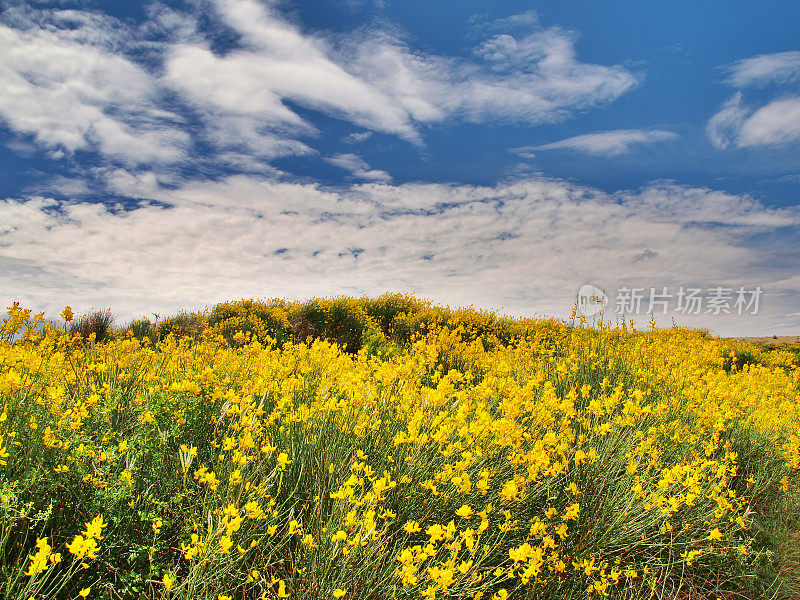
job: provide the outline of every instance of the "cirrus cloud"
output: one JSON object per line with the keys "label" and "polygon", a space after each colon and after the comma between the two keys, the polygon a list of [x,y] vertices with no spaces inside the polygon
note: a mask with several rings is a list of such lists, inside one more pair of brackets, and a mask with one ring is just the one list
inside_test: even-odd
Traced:
{"label": "cirrus cloud", "polygon": [[677,139],[678,135],[670,131],[658,130],[640,130],[621,129],[580,135],[543,145],[520,148],[516,151],[528,153],[533,150],[570,150],[583,152],[594,155],[616,156],[630,152],[634,146],[654,144],[658,142]]}
{"label": "cirrus cloud", "polygon": [[723,68],[728,74],[727,82],[738,88],[775,83],[783,84],[800,80],[800,51],[790,51],[778,53],[760,55],[738,61]]}
{"label": "cirrus cloud", "polygon": [[351,154],[338,154],[332,157],[324,158],[326,162],[343,169],[349,171],[354,178],[362,180],[387,182],[391,181],[391,177],[386,171],[371,169],[367,162],[357,155]]}
{"label": "cirrus cloud", "polygon": [[[761,55],[738,61],[722,68],[728,73],[727,83],[740,89],[710,118],[706,126],[706,131],[711,143],[722,150],[729,147],[776,146],[791,144],[800,140],[800,90],[797,86],[800,81],[800,51],[778,53]],[[751,86],[779,88],[781,92],[764,105],[749,105],[745,102],[743,90]]]}

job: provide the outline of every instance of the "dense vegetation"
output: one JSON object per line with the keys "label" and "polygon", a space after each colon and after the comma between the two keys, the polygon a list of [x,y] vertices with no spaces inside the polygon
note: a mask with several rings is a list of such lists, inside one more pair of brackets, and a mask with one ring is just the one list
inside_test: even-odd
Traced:
{"label": "dense vegetation", "polygon": [[501,317],[472,309],[447,309],[403,295],[371,299],[241,301],[219,304],[206,314],[187,313],[115,328],[109,312],[74,317],[67,308],[58,327],[14,305],[0,331],[0,594],[7,598],[327,599],[332,598],[791,598],[800,596],[800,370],[794,349],[768,349],[712,338],[705,332],[679,328],[647,330]]}

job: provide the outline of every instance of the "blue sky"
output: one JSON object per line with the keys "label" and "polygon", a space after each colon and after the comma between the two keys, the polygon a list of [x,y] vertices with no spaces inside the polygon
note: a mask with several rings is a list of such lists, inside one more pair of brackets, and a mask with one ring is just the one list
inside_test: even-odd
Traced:
{"label": "blue sky", "polygon": [[[593,282],[609,293],[609,316],[628,290],[641,290],[645,307],[632,317],[643,323],[650,292],[666,288],[672,304],[656,316],[665,326],[673,320],[727,334],[800,334],[800,46],[796,33],[800,6],[791,2],[636,3],[632,2],[453,2],[200,0],[138,3],[64,1],[0,3],[0,268],[0,296],[52,314],[68,303],[78,310],[110,306],[122,320],[134,315],[202,307],[227,298],[412,292],[451,304],[475,304],[517,314],[566,315],[580,285]],[[675,312],[680,290],[731,290],[728,311]],[[759,311],[735,309],[736,291],[761,289]]]}

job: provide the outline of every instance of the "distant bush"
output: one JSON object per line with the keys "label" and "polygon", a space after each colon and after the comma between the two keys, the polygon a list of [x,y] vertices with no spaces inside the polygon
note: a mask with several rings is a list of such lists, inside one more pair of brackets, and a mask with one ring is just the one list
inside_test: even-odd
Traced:
{"label": "distant bush", "polygon": [[267,302],[258,300],[248,299],[217,304],[212,310],[207,322],[215,333],[221,334],[231,346],[241,346],[247,339],[257,341],[263,345],[274,342],[278,347],[282,347],[290,335],[290,326],[286,302],[276,299]]}
{"label": "distant bush", "polygon": [[723,367],[726,372],[740,371],[747,365],[751,366],[760,365],[771,367],[779,367],[783,368],[800,367],[800,345],[796,344],[753,343],[734,340],[722,340],[722,346],[725,352]]}
{"label": "distant bush", "polygon": [[364,300],[364,311],[374,320],[384,334],[389,335],[391,331],[393,320],[399,316],[417,311],[423,305],[420,301],[408,295],[396,293],[388,293],[371,300]]}
{"label": "distant bush", "polygon": [[105,341],[111,337],[114,318],[110,310],[108,309],[104,311],[94,311],[84,314],[69,322],[68,328],[68,332],[73,335],[78,335],[86,340],[93,339],[97,342]]}
{"label": "distant bush", "polygon": [[180,312],[176,315],[165,319],[155,327],[158,339],[162,339],[171,334],[176,337],[197,336],[205,327],[206,322],[203,315],[193,312]]}
{"label": "distant bush", "polygon": [[338,344],[348,353],[355,353],[359,351],[368,335],[375,327],[374,323],[364,309],[359,299],[341,297],[332,299],[313,299],[295,308],[291,317],[293,334],[296,340],[302,342],[310,337],[315,338],[326,339]]}
{"label": "distant bush", "polygon": [[142,341],[148,341],[154,344],[157,340],[157,333],[154,325],[148,318],[141,318],[139,319],[134,319],[122,328],[121,332],[123,336],[131,336]]}
{"label": "distant bush", "polygon": [[394,348],[407,344],[443,327],[448,328],[459,341],[468,344],[477,341],[487,350],[522,340],[536,341],[540,346],[556,351],[564,347],[570,330],[568,326],[553,319],[534,319],[499,316],[492,312],[477,310],[472,307],[453,309],[405,294],[388,293],[375,298],[316,298],[303,302],[292,302],[281,299],[258,300],[247,299],[218,303],[207,316],[194,313],[182,313],[168,318],[156,326],[145,319],[134,321],[124,330],[141,339],[148,338],[155,342],[171,333],[179,337],[189,335],[196,336],[206,326],[225,339],[230,346],[238,347],[255,340],[264,345],[274,344],[282,348],[286,342],[304,343],[312,339],[323,339],[337,343],[351,355],[366,347],[368,354],[384,354]]}

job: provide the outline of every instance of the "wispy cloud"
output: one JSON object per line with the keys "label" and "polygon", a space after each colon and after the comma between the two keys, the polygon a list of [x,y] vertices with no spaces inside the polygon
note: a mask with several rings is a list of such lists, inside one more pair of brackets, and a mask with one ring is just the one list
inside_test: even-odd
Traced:
{"label": "wispy cloud", "polygon": [[332,157],[327,157],[323,160],[342,169],[349,171],[354,178],[368,181],[387,182],[391,181],[391,177],[386,171],[371,169],[368,163],[358,156],[353,154],[338,154]]}
{"label": "wispy cloud", "polygon": [[370,138],[374,134],[370,131],[365,131],[363,132],[356,132],[349,134],[343,138],[343,141],[350,144],[354,144],[362,142]]}
{"label": "wispy cloud", "polygon": [[706,132],[712,144],[721,149],[725,149],[733,142],[735,143],[748,112],[742,105],[742,94],[739,92],[726,101],[726,102],[716,114],[711,117],[706,126]]}
{"label": "wispy cloud", "polygon": [[500,120],[536,123],[564,120],[578,111],[612,102],[639,84],[640,76],[620,66],[611,67],[581,62],[575,53],[575,34],[556,28],[549,28],[522,35],[499,34],[485,41],[474,49],[474,60],[465,60],[414,52],[400,39],[384,33],[372,33],[351,46],[346,54],[351,70],[395,99],[414,121],[424,123],[452,119],[479,122]]}
{"label": "wispy cloud", "polygon": [[736,93],[709,121],[706,128],[710,141],[721,150],[732,145],[739,148],[753,146],[784,145],[800,141],[800,95],[773,101],[756,109],[748,108],[743,102],[741,93]]}
{"label": "wispy cloud", "polygon": [[722,68],[728,74],[728,83],[739,88],[776,83],[780,84],[800,81],[800,51],[790,51],[781,53],[765,54],[741,60]]}
{"label": "wispy cloud", "polygon": [[758,109],[742,123],[737,142],[738,146],[745,146],[779,144],[786,144],[800,140],[800,96],[780,100],[776,100]]}
{"label": "wispy cloud", "polygon": [[[142,68],[112,49],[119,40],[110,39],[115,23],[113,19],[74,11],[45,11],[34,15],[18,10],[8,10],[0,24],[0,89],[0,116],[12,130],[30,135],[55,158],[80,150],[96,150],[116,160],[132,165],[179,161],[184,158],[189,136],[181,128],[175,115],[159,107],[160,89],[155,79]],[[69,12],[72,18],[67,19],[63,12]]]}
{"label": "wispy cloud", "polygon": [[527,153],[531,151],[552,150],[570,150],[583,152],[595,155],[616,156],[630,152],[636,145],[647,145],[669,140],[677,139],[679,136],[673,132],[661,130],[635,130],[622,129],[581,135],[538,146],[527,147],[516,149],[520,152]]}
{"label": "wispy cloud", "polygon": [[[706,127],[707,134],[712,144],[721,149],[730,147],[777,146],[800,141],[800,52],[795,51],[761,55],[735,62],[721,68],[728,73],[727,83],[740,89],[709,120]],[[745,103],[744,89],[752,86],[776,88],[772,99],[765,104]]]}

